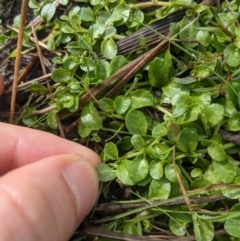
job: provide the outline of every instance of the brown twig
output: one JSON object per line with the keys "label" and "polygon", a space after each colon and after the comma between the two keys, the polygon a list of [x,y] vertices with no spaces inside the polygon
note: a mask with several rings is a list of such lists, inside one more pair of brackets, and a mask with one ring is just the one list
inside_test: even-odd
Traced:
{"label": "brown twig", "polygon": [[[188,236],[184,237],[173,236],[159,235],[149,235],[141,236],[126,234],[120,232],[110,231],[103,230],[99,228],[88,228],[82,231],[81,231],[72,238],[76,239],[87,235],[99,237],[103,237],[117,240],[128,241],[192,241],[196,240],[195,236],[193,235]],[[222,229],[220,230],[215,231],[214,236],[218,236],[226,233],[226,231]]]}
{"label": "brown twig", "polygon": [[187,191],[186,191],[181,179],[179,172],[178,173],[178,168],[176,164],[175,155],[175,145],[173,148],[173,155],[172,153],[173,159],[173,165],[175,172],[178,182],[180,189],[184,197],[185,202],[189,210],[192,211],[193,209],[193,208],[190,201],[189,197],[187,195]]}
{"label": "brown twig", "polygon": [[216,0],[217,12],[220,13],[221,11],[221,5],[220,0]]}
{"label": "brown twig", "polygon": [[[118,213],[122,213],[129,210],[133,210],[133,209],[142,207],[149,203],[145,202],[147,201],[138,201],[140,202],[130,203],[126,203],[122,204],[116,203],[106,203],[98,204],[95,209],[94,211],[97,213],[104,215],[109,215]],[[206,197],[194,198],[190,198],[191,203],[194,204],[206,203],[210,203],[226,199],[226,197],[222,195],[215,195],[217,196]],[[156,206],[160,207],[177,206],[186,204],[185,199],[181,198],[174,201],[169,201],[169,202],[158,205]],[[156,203],[160,201],[161,200],[154,200],[150,202],[152,203]]]}
{"label": "brown twig", "polygon": [[19,88],[25,87],[30,85],[31,83],[45,80],[50,77],[51,77],[52,74],[50,73],[47,74],[42,76],[31,80],[27,82],[20,85],[19,84]]}
{"label": "brown twig", "polygon": [[9,123],[13,124],[14,120],[15,108],[16,98],[17,88],[19,73],[19,69],[21,62],[21,58],[22,42],[24,33],[24,29],[26,18],[28,2],[28,0],[24,0],[22,1],[21,10],[21,16],[19,33],[17,45],[17,49],[15,65],[14,70],[14,77],[12,91],[11,106],[10,110],[10,114]]}
{"label": "brown twig", "polygon": [[[40,47],[40,43],[37,36],[33,23],[32,21],[30,24],[32,30],[33,38],[34,42],[35,42],[38,54],[38,55],[42,69],[44,75],[48,74],[47,73],[46,68],[44,64],[43,58],[42,51]],[[51,91],[51,87],[49,83],[48,79],[46,79],[48,90],[50,93]]]}
{"label": "brown twig", "polygon": [[29,72],[32,68],[37,62],[39,58],[37,57],[39,56],[33,56],[30,61],[28,65],[26,66],[24,70],[22,70],[20,74],[18,79],[18,83],[24,80]]}
{"label": "brown twig", "polygon": [[238,134],[236,134],[230,133],[224,130],[220,129],[218,130],[220,131],[218,131],[221,136],[222,136],[224,140],[231,142],[237,145],[240,145],[240,135]]}

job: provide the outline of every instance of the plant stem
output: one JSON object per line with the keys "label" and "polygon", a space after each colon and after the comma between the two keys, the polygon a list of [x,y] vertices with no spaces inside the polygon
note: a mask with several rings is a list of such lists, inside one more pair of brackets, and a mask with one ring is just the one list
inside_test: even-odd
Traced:
{"label": "plant stem", "polygon": [[155,106],[154,107],[154,108],[169,116],[172,117],[172,113],[171,113],[162,107],[158,105],[157,105]]}
{"label": "plant stem", "polygon": [[156,0],[149,2],[144,2],[135,4],[131,4],[127,5],[130,6],[128,7],[133,9],[136,8],[145,8],[157,6],[169,6],[169,7],[173,5],[173,3],[169,2],[157,1]]}

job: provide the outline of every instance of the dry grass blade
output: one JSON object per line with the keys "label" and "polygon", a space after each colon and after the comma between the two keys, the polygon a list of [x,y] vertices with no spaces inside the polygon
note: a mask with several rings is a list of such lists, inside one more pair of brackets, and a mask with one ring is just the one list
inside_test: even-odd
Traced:
{"label": "dry grass blade", "polygon": [[175,155],[175,147],[174,145],[173,152],[173,165],[175,172],[178,182],[179,186],[181,191],[184,196],[184,199],[187,206],[190,211],[194,210],[191,204],[191,202],[188,196],[187,197],[187,192],[184,186],[179,173],[178,170],[178,168],[176,164]]}
{"label": "dry grass blade", "polygon": [[23,41],[24,30],[26,18],[28,2],[28,0],[24,0],[22,1],[21,12],[21,17],[20,24],[19,35],[17,45],[17,51],[15,64],[14,73],[14,78],[12,90],[11,106],[10,113],[9,123],[13,124],[14,120],[15,108],[16,97],[18,80],[19,74],[19,68],[21,61],[22,39]]}

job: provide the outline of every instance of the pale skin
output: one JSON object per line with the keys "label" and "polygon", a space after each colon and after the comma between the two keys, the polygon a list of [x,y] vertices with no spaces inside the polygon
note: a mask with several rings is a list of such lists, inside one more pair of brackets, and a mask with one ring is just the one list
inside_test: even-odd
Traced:
{"label": "pale skin", "polygon": [[1,221],[0,230],[0,241],[34,241],[51,241],[55,240],[60,241],[67,241],[92,208],[96,200],[98,191],[98,178],[94,167],[101,161],[99,156],[89,149],[76,143],[62,139],[51,134],[22,127],[0,123],[0,217]]}

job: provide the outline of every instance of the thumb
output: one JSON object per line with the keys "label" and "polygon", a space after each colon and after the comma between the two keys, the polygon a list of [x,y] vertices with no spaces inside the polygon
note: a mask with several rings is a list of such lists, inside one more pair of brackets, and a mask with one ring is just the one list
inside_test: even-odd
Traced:
{"label": "thumb", "polygon": [[1,199],[0,212],[1,223],[0,227],[1,241],[16,240],[22,240],[27,241],[38,240],[51,241],[53,240],[64,241],[68,240],[80,223],[90,211],[96,200],[98,189],[98,180],[93,166],[88,162],[75,155],[68,155],[64,155],[52,156],[14,170],[8,173],[0,178],[0,201]]}

